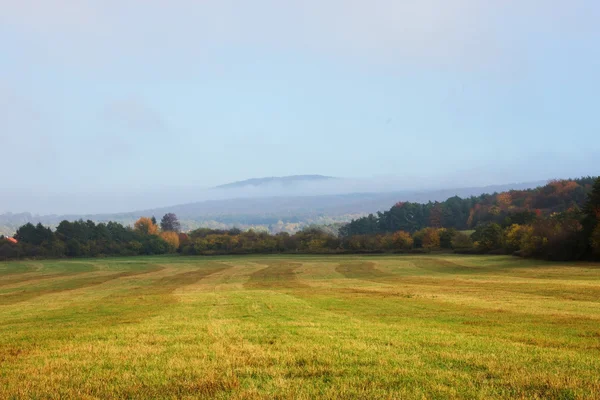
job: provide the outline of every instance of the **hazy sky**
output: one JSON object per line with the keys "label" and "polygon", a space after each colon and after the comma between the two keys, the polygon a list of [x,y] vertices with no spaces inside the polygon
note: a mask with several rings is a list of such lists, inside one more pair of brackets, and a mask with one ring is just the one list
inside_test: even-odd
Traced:
{"label": "hazy sky", "polygon": [[408,186],[464,186],[599,174],[600,144],[599,100],[600,86],[600,3],[596,0],[418,0],[288,0],[219,1],[194,0],[0,0],[0,159],[3,165],[0,211],[20,211],[24,204],[6,204],[10,193],[28,193],[43,203],[46,194],[104,193],[102,203],[110,202],[110,193],[142,193],[164,187],[205,187],[252,177],[300,174],[321,174],[346,177],[401,176]]}

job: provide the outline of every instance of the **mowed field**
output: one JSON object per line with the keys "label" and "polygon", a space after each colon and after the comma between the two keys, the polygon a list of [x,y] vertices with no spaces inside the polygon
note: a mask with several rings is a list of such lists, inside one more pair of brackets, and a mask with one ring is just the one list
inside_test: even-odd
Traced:
{"label": "mowed field", "polygon": [[0,263],[0,398],[174,398],[470,398],[600,399],[600,264],[548,263],[501,256],[394,256],[267,256],[198,258],[165,257]]}

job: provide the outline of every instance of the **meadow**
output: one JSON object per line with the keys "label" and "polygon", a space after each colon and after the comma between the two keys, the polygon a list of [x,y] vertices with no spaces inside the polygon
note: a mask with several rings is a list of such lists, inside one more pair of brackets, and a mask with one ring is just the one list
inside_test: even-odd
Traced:
{"label": "meadow", "polygon": [[145,257],[136,258],[0,262],[0,399],[41,398],[160,398],[294,399],[333,398],[479,399],[496,398],[580,399],[600,398],[600,264],[543,262],[503,256],[441,255],[329,256]]}

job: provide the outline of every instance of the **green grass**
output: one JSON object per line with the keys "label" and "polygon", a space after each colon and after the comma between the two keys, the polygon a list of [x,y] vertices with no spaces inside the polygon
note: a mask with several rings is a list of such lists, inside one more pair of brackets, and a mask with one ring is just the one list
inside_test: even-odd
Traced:
{"label": "green grass", "polygon": [[0,398],[308,398],[497,398],[580,399],[600,398],[600,264],[556,264],[499,256],[268,256],[199,258],[165,257],[0,263]]}

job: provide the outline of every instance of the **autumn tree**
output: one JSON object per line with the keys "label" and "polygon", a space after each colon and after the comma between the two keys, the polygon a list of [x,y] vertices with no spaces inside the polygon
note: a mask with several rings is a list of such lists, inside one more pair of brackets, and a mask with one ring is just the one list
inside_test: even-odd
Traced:
{"label": "autumn tree", "polygon": [[171,252],[172,252],[176,251],[179,247],[180,242],[179,235],[179,234],[173,231],[164,231],[160,233],[160,237],[168,244]]}
{"label": "autumn tree", "polygon": [[162,218],[160,223],[161,229],[164,232],[177,232],[177,233],[181,231],[181,225],[177,217],[174,213],[166,213]]}
{"label": "autumn tree", "polygon": [[150,218],[146,217],[141,217],[135,222],[134,227],[135,231],[145,235],[156,235],[158,232],[158,227]]}
{"label": "autumn tree", "polygon": [[503,209],[507,208],[511,205],[512,197],[510,192],[501,192],[503,193],[499,193],[496,197],[496,200],[499,206]]}
{"label": "autumn tree", "polygon": [[529,226],[516,224],[512,224],[510,227],[506,228],[505,233],[505,246],[506,250],[510,253],[517,251],[521,248],[522,241],[526,234],[528,234],[533,229]]}
{"label": "autumn tree", "polygon": [[432,249],[439,248],[440,246],[440,241],[439,230],[432,228],[426,228],[424,234],[422,242],[423,248],[428,249]]}
{"label": "autumn tree", "polygon": [[413,244],[413,240],[410,235],[410,234],[404,231],[398,231],[394,233],[393,232],[391,240],[392,244],[395,249],[408,249],[412,248]]}
{"label": "autumn tree", "polygon": [[418,231],[413,235],[413,239],[416,247],[421,247],[429,250],[441,247],[440,246],[440,238],[438,230],[434,228],[425,228]]}

